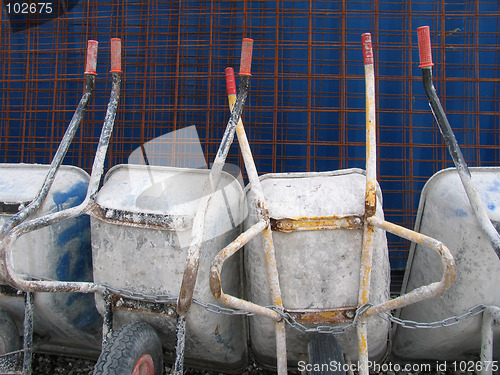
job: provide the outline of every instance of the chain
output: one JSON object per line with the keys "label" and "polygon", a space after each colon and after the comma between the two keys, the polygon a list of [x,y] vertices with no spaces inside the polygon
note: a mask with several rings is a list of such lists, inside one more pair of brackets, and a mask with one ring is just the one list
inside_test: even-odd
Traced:
{"label": "chain", "polygon": [[144,293],[138,292],[134,292],[129,290],[123,289],[114,288],[108,285],[104,284],[102,286],[110,292],[117,295],[133,300],[154,303],[165,304],[169,304],[177,302],[177,297],[174,297],[166,295],[152,295]]}
{"label": "chain", "polygon": [[458,324],[462,320],[466,318],[475,316],[481,314],[487,307],[483,305],[479,304],[472,307],[467,311],[460,315],[449,317],[445,319],[438,321],[426,323],[420,323],[410,320],[405,320],[392,316],[389,312],[385,313],[385,317],[380,314],[383,319],[390,321],[396,324],[400,325],[405,328],[412,329],[431,329],[452,326]]}
{"label": "chain", "polygon": [[[129,290],[110,287],[109,285],[103,284],[102,286],[112,293],[132,300],[154,303],[163,304],[170,304],[177,303],[178,297],[174,297],[166,295],[154,295],[138,292],[133,292]],[[204,308],[208,311],[212,313],[227,315],[238,315],[253,316],[254,314],[246,311],[222,307],[212,303],[203,302],[193,298],[193,303],[194,303]]]}
{"label": "chain", "polygon": [[365,313],[372,305],[366,302],[365,304],[357,308],[356,311],[355,316],[352,322],[348,324],[340,326],[319,326],[312,328],[308,328],[302,324],[296,321],[296,319],[289,313],[277,308],[275,306],[269,307],[282,316],[283,318],[290,326],[303,333],[313,333],[330,334],[337,335],[346,333],[350,329],[356,326],[358,322],[359,317]]}
{"label": "chain", "polygon": [[216,305],[215,304],[202,302],[193,298],[194,303],[203,307],[208,311],[214,313],[218,314],[231,315],[238,315],[251,316],[255,315],[253,313],[242,310],[227,308]]}
{"label": "chain", "polygon": [[[426,323],[421,323],[410,320],[405,320],[395,317],[389,312],[379,314],[380,318],[409,329],[430,329],[453,326],[461,322],[463,319],[481,314],[486,308],[484,304],[479,304],[472,307],[463,314],[454,316],[438,321]],[[274,310],[293,328],[304,333],[311,333],[334,334],[332,335],[342,334],[357,325],[360,316],[364,314],[372,305],[366,302],[365,304],[357,308],[353,321],[346,325],[328,326],[319,326],[312,328],[308,328],[299,322],[289,313],[275,306],[268,306],[267,308]],[[166,295],[154,295],[122,289],[114,288],[108,285],[104,284],[102,286],[110,292],[117,295],[133,300],[162,304],[172,304],[177,302],[178,298]],[[203,302],[193,298],[194,303],[204,308],[209,312],[217,314],[243,316],[253,316],[253,313],[242,310],[227,308],[211,303]],[[43,280],[39,278],[33,278],[36,280]]]}

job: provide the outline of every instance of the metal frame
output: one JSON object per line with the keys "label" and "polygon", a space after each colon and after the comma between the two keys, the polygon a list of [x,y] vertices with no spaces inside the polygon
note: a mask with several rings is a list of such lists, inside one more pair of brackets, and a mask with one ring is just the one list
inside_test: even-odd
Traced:
{"label": "metal frame", "polygon": [[0,241],[17,225],[21,223],[32,214],[39,209],[46,197],[54,181],[56,173],[62,162],[85,114],[89,102],[94,93],[95,85],[98,41],[93,40],[89,40],[87,44],[87,59],[85,73],[85,86],[84,93],[71,120],[65,133],[53,158],[44,182],[37,195],[28,205],[11,217],[0,229]]}
{"label": "metal frame", "polygon": [[[488,216],[485,206],[482,201],[477,188],[473,182],[471,174],[440,101],[433,84],[432,69],[433,64],[432,57],[430,35],[430,30],[428,26],[422,26],[417,29],[420,65],[422,72],[422,81],[431,110],[456,168],[472,210],[479,226],[498,258],[500,258],[500,235]],[[491,375],[493,368],[493,327],[500,323],[500,307],[495,306],[481,307],[483,315],[481,333],[481,367],[477,372],[486,375]],[[419,208],[416,223],[416,231],[420,227],[425,199],[426,190],[424,189]],[[408,260],[407,269],[411,269],[416,246],[412,246]],[[406,272],[403,282],[402,292],[406,291],[410,273]]]}
{"label": "metal frame", "polygon": [[[280,222],[284,229],[313,230],[360,226],[364,227],[358,308],[364,312],[359,316],[357,327],[361,373],[368,374],[368,355],[366,317],[402,307],[440,294],[450,287],[455,277],[455,265],[450,252],[441,242],[375,217],[377,184],[376,179],[375,95],[373,61],[370,34],[363,34],[363,43],[366,80],[367,164],[365,217],[343,218],[328,217],[316,218],[294,218],[290,221],[274,222],[279,230]],[[285,374],[287,370],[285,320],[274,247],[272,236],[272,224],[244,128],[240,118],[247,92],[250,73],[249,61],[244,65],[242,56],[242,77],[240,83],[240,96],[229,94],[231,116],[208,181],[205,188],[211,191],[218,185],[218,178],[236,131],[252,189],[257,198],[256,206],[258,210],[259,221],[218,254],[215,258],[210,273],[210,285],[215,298],[226,305],[274,319],[277,347],[278,373]],[[374,227],[379,228],[412,241],[424,244],[439,253],[444,269],[442,279],[438,282],[417,289],[396,299],[369,307],[369,292],[372,261]],[[17,225],[5,236],[0,249],[0,265],[4,270],[10,285],[28,292],[54,292],[58,291],[107,294],[106,287],[88,282],[68,282],[41,280],[31,280],[27,277],[16,273],[10,261],[13,244],[18,237],[28,232],[86,213],[90,215],[103,171],[104,161],[114,123],[120,93],[121,69],[113,63],[112,70],[113,83],[111,95],[93,167],[87,195],[83,203],[76,207]],[[241,249],[249,240],[262,233],[264,239],[268,276],[271,292],[273,308],[266,308],[223,293],[220,276],[224,261]],[[192,301],[192,294],[196,282],[202,232],[196,230],[203,227],[205,213],[210,201],[209,197],[202,203],[196,216],[192,239],[177,308],[182,323]],[[111,330],[112,312],[111,308],[103,332],[103,340],[107,339]],[[339,310],[322,312],[323,315],[344,313]],[[182,361],[175,369],[182,372]],[[112,50],[112,56],[115,63],[116,50]],[[179,335],[183,336],[186,332],[180,328]],[[184,347],[179,344],[179,354]],[[120,41],[115,39],[113,45]]]}
{"label": "metal frame", "polygon": [[[78,206],[19,224],[7,233],[0,247],[0,270],[4,270],[6,280],[11,286],[27,292],[28,296],[35,292],[62,292],[99,293],[104,297],[106,309],[103,324],[103,345],[108,341],[112,333],[113,313],[119,299],[128,299],[131,308],[146,310],[152,306],[141,304],[142,298],[129,298],[124,292],[90,282],[67,282],[47,280],[32,280],[29,276],[17,274],[11,263],[12,246],[19,237],[27,233],[82,214],[93,215],[115,223],[118,219],[108,218],[96,204],[95,199],[104,168],[104,162],[114,124],[120,94],[121,74],[121,41],[113,38],[111,43],[112,77],[112,90],[97,150],[86,196],[83,202]],[[247,96],[250,76],[253,40],[244,38],[240,70],[240,94],[231,115],[218,152],[204,188],[204,195],[194,219],[190,244],[179,297],[175,306],[178,319],[176,357],[173,373],[180,374],[183,370],[184,346],[186,330],[186,316],[193,301],[193,294],[196,283],[200,257],[204,222],[211,195],[219,184],[223,167]],[[140,223],[119,219],[120,224],[150,228],[168,228],[169,224],[162,215],[144,215]],[[31,327],[25,334],[25,342],[30,344],[32,336],[32,309],[27,308],[27,326]],[[26,351],[24,368],[25,374],[31,374],[31,344]],[[174,305],[170,298],[168,304]],[[93,69],[87,69],[95,72],[95,63]],[[164,305],[163,300],[157,303]]]}
{"label": "metal frame", "polygon": [[425,91],[428,98],[431,109],[457,170],[477,221],[481,229],[488,239],[493,249],[500,259],[500,235],[495,228],[489,218],[485,207],[480,198],[478,189],[473,182],[470,172],[442,106],[434,88],[432,76],[432,65],[433,67],[430,38],[430,31],[428,26],[422,26],[417,29],[419,45],[420,65],[422,72],[422,78]]}
{"label": "metal frame", "polygon": [[500,325],[500,307],[494,306],[487,306],[483,313],[483,316],[481,334],[481,345],[480,362],[481,366],[480,373],[482,375],[491,375],[493,372],[493,366],[495,363],[493,360],[493,343],[494,339],[493,335],[494,327]]}
{"label": "metal frame", "polygon": [[[365,213],[363,219],[363,244],[360,274],[360,285],[357,310],[363,313],[358,314],[357,328],[360,374],[368,375],[367,317],[403,307],[440,294],[447,290],[453,283],[456,274],[455,263],[451,254],[444,244],[434,239],[375,217],[377,184],[376,179],[376,135],[375,112],[375,93],[373,55],[370,34],[366,33],[362,35],[366,82],[366,180]],[[278,273],[272,237],[272,227],[264,196],[253,160],[249,144],[244,131],[243,123],[239,120],[237,130],[238,138],[252,190],[256,196],[256,207],[260,220],[217,254],[212,264],[210,275],[210,284],[213,295],[220,302],[232,308],[240,309],[275,320],[277,362],[278,374],[283,375],[287,373],[285,322],[283,318],[284,309],[281,297]],[[440,281],[416,289],[409,293],[375,306],[369,306],[369,296],[372,261],[373,239],[375,226],[403,238],[428,246],[439,254],[443,265],[443,275]],[[225,261],[240,250],[245,244],[262,232],[265,243],[267,272],[270,285],[273,308],[265,307],[253,303],[224,293],[221,283],[221,272]],[[335,229],[332,218],[294,218],[281,223],[286,227],[289,223],[293,229],[294,223],[302,230]],[[323,316],[334,315],[342,313],[339,309],[326,312],[322,312]],[[234,93],[230,93],[228,88],[229,105],[231,109],[234,101]],[[330,323],[329,319],[315,320],[315,323]],[[273,221],[277,228],[280,222]]]}
{"label": "metal frame", "polygon": [[[97,150],[86,196],[83,202],[78,206],[19,224],[6,235],[0,247],[0,270],[4,270],[5,277],[10,285],[24,291],[31,296],[33,292],[61,292],[98,293],[102,295],[105,301],[105,311],[103,325],[103,345],[108,341],[112,333],[112,327],[114,308],[118,307],[118,300],[127,299],[130,308],[138,310],[149,310],[151,306],[143,303],[141,298],[128,298],[124,292],[90,282],[69,282],[42,280],[31,280],[29,276],[17,274],[10,261],[12,246],[19,237],[27,233],[82,214],[87,214],[102,218],[106,221],[139,227],[154,228],[168,228],[170,223],[161,215],[143,215],[140,223],[124,220],[123,215],[120,220],[107,217],[94,201],[104,169],[104,162],[114,124],[119,99],[121,79],[121,41],[113,38],[111,43],[112,77],[112,91]],[[243,43],[240,73],[240,94],[230,118],[218,152],[204,188],[204,195],[194,219],[191,239],[179,297],[175,305],[177,310],[170,315],[176,314],[178,318],[176,357],[173,373],[180,374],[183,370],[184,346],[186,330],[186,316],[193,301],[193,294],[196,283],[200,256],[205,216],[210,203],[211,194],[216,190],[220,180],[223,166],[233,140],[237,122],[241,115],[247,95],[250,75],[253,40],[244,38]],[[32,308],[26,308],[25,341],[28,345],[25,355],[24,374],[31,374]],[[158,304],[165,305],[162,300],[152,307],[158,309]],[[95,72],[95,63],[93,69],[87,69]],[[167,302],[173,306],[171,299]]]}
{"label": "metal frame", "polygon": [[238,124],[241,120],[241,116],[248,93],[253,47],[253,40],[248,38],[244,38],[242,44],[240,67],[240,95],[237,97],[216,155],[203,189],[202,198],[195,216],[193,222],[189,247],[179,296],[177,302],[177,314],[178,312],[176,358],[174,366],[173,374],[182,374],[185,342],[186,326],[186,316],[193,302],[193,296],[198,274],[203,238],[203,232],[206,214],[210,205],[212,194],[216,191],[221,179],[222,170],[226,160],[231,145],[234,139],[234,135]]}
{"label": "metal frame", "polygon": [[[16,272],[12,264],[12,246],[19,237],[29,232],[49,226],[63,220],[70,219],[89,212],[93,204],[104,168],[104,162],[113,128],[120,95],[121,77],[121,40],[114,37],[111,41],[111,60],[112,88],[103,126],[94,161],[86,196],[84,200],[80,205],[61,211],[23,222],[29,215],[38,209],[49,190],[58,168],[82,118],[84,111],[92,92],[95,81],[95,75],[97,48],[97,42],[89,44],[86,71],[86,91],[66,133],[55,157],[40,193],[30,206],[7,222],[3,229],[3,237],[0,247],[0,270],[3,276],[10,286],[26,292],[24,327],[24,348],[23,371],[25,375],[31,374],[31,364],[33,349],[33,316],[34,312],[33,299],[33,292],[67,292],[90,293],[98,292],[105,295],[107,289],[91,282],[69,282],[46,280],[34,280],[28,275],[21,275]],[[104,340],[108,337],[110,327],[105,324],[103,330]]]}
{"label": "metal frame", "polygon": [[[93,40],[89,40],[87,44],[87,57],[85,73],[85,88],[82,97],[54,156],[43,183],[36,197],[20,211],[16,211],[14,215],[4,223],[0,230],[0,241],[4,239],[13,229],[33,214],[38,211],[47,196],[54,181],[57,172],[81,123],[86,111],[88,104],[94,93],[95,85],[98,41]],[[6,353],[6,356],[11,356],[18,357],[22,354],[22,368],[24,374],[30,374],[32,365],[33,345],[33,325],[34,303],[34,292],[28,291],[25,295],[23,333],[23,347],[22,351],[13,353]],[[15,371],[20,365],[19,357],[16,360],[7,360],[0,365],[3,370]],[[8,267],[2,267],[5,271]]]}

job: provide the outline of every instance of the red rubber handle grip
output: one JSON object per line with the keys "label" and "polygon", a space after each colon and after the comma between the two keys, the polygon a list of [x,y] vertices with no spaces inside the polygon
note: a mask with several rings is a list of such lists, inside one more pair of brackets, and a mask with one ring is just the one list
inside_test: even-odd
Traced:
{"label": "red rubber handle grip", "polygon": [[374,63],[372,45],[371,34],[369,33],[366,33],[362,34],[362,43],[363,55],[364,65],[369,65]]}
{"label": "red rubber handle grip", "polygon": [[97,54],[98,48],[98,42],[94,40],[88,40],[87,45],[86,65],[85,70],[85,74],[89,74],[96,75]]}
{"label": "red rubber handle grip", "polygon": [[232,67],[227,67],[225,70],[226,83],[227,95],[236,95],[237,93],[235,80],[234,71]]}
{"label": "red rubber handle grip", "polygon": [[117,38],[112,38],[111,41],[111,72],[115,72],[122,73],[121,66],[121,39]]}
{"label": "red rubber handle grip", "polygon": [[429,26],[424,26],[417,28],[417,32],[419,49],[420,64],[419,67],[424,68],[433,66],[432,57],[431,47],[430,34]]}
{"label": "red rubber handle grip", "polygon": [[251,73],[251,67],[253,47],[253,39],[245,38],[244,37],[242,44],[242,48],[240,66],[240,70],[239,74],[242,75],[251,76],[250,71]]}

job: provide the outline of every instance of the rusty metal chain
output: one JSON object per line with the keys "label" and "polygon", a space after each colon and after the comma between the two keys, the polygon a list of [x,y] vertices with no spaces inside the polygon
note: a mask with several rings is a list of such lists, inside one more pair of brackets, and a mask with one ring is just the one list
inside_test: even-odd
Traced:
{"label": "rusty metal chain", "polygon": [[[155,303],[162,304],[172,304],[177,303],[178,297],[176,297],[165,295],[154,295],[138,292],[134,292],[124,289],[114,288],[108,285],[104,284],[101,285],[113,294],[130,299],[145,302]],[[251,316],[255,314],[246,311],[233,309],[224,307],[211,303],[203,302],[193,298],[193,303],[194,303],[204,308],[208,311],[212,313],[228,315],[240,315]]]}
{"label": "rusty metal chain", "polygon": [[166,295],[154,295],[138,292],[134,292],[126,289],[116,288],[110,286],[106,284],[101,285],[107,290],[113,294],[133,300],[145,302],[164,304],[171,304],[177,302],[177,297],[174,297]]}
{"label": "rusty metal chain", "polygon": [[[296,321],[292,315],[287,312],[280,309],[275,306],[267,306],[267,308],[274,310],[283,318],[285,322],[293,328],[305,333],[311,333],[315,332],[325,334],[342,334],[356,325],[359,318],[371,305],[367,303],[359,307],[352,322],[346,325],[326,326],[318,326],[313,328],[309,328]],[[114,288],[105,284],[102,286],[112,293],[129,299],[147,302],[155,303],[172,304],[177,302],[178,297],[174,297],[166,295],[154,295],[138,292],[134,292],[124,289]],[[203,302],[193,298],[194,303],[204,308],[209,312],[217,314],[244,316],[252,316],[255,314],[242,310],[238,310],[220,306],[212,303]]]}
{"label": "rusty metal chain", "polygon": [[421,323],[410,320],[404,320],[396,317],[392,315],[389,312],[378,315],[384,319],[408,329],[431,329],[452,326],[457,324],[461,321],[466,318],[475,316],[481,314],[487,307],[483,305],[479,304],[472,307],[467,311],[463,314],[454,316],[438,321],[426,323]]}
{"label": "rusty metal chain", "polygon": [[268,307],[280,314],[289,326],[303,333],[313,333],[330,334],[337,335],[346,333],[350,329],[356,326],[358,322],[359,317],[365,313],[372,305],[366,302],[365,304],[357,308],[353,321],[345,325],[325,326],[318,326],[313,328],[309,328],[298,322],[295,319],[292,315],[287,312],[277,308],[274,306]]}
{"label": "rusty metal chain", "polygon": [[[484,304],[479,304],[472,307],[461,315],[452,316],[439,321],[424,323],[408,320],[401,319],[394,316],[388,311],[378,315],[385,320],[409,329],[431,329],[452,326],[460,323],[463,319],[481,314],[486,308]],[[289,313],[280,309],[275,306],[268,306],[266,307],[273,310],[283,317],[285,322],[293,328],[304,333],[314,333],[331,334],[335,335],[345,333],[356,325],[360,316],[373,305],[366,303],[356,309],[355,317],[352,322],[345,325],[325,326],[318,326],[313,328],[309,328],[300,323]],[[177,304],[178,297],[163,295],[154,295],[122,289],[114,288],[106,284],[101,286],[113,294],[133,300],[153,303],[166,304]],[[205,308],[208,312],[225,315],[252,316],[255,314],[243,310],[233,309],[206,302],[203,302],[193,298],[193,303]]]}
{"label": "rusty metal chain", "polygon": [[255,315],[253,313],[242,310],[228,308],[217,305],[211,303],[207,303],[199,301],[200,300],[193,299],[194,303],[203,307],[208,311],[214,313],[218,314],[231,315],[236,315],[251,316]]}
{"label": "rusty metal chain", "polygon": [[[293,328],[305,333],[311,333],[315,332],[325,334],[342,334],[356,325],[359,318],[371,305],[367,303],[359,307],[352,322],[346,325],[326,326],[318,326],[313,328],[309,328],[296,321],[294,317],[287,312],[277,308],[276,306],[266,306],[275,311],[282,316],[285,322]],[[147,302],[155,303],[172,304],[177,302],[178,297],[174,297],[166,295],[154,295],[138,292],[134,292],[124,289],[114,288],[105,284],[102,286],[112,293],[129,299]],[[242,310],[238,310],[220,306],[212,303],[203,302],[193,298],[194,303],[204,308],[209,312],[217,314],[243,316],[252,316],[255,314]]]}

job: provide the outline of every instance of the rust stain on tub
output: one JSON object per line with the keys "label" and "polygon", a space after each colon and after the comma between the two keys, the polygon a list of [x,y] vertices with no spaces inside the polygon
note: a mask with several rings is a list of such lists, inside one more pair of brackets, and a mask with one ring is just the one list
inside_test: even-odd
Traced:
{"label": "rust stain on tub", "polygon": [[327,324],[348,323],[352,321],[355,314],[356,308],[352,308],[350,309],[324,310],[322,311],[288,311],[295,319],[301,323],[320,324]]}
{"label": "rust stain on tub", "polygon": [[274,231],[282,232],[305,231],[321,230],[342,229],[363,229],[363,217],[360,215],[353,215],[351,216],[322,216],[302,217],[286,218],[278,219],[270,218],[271,228]]}

